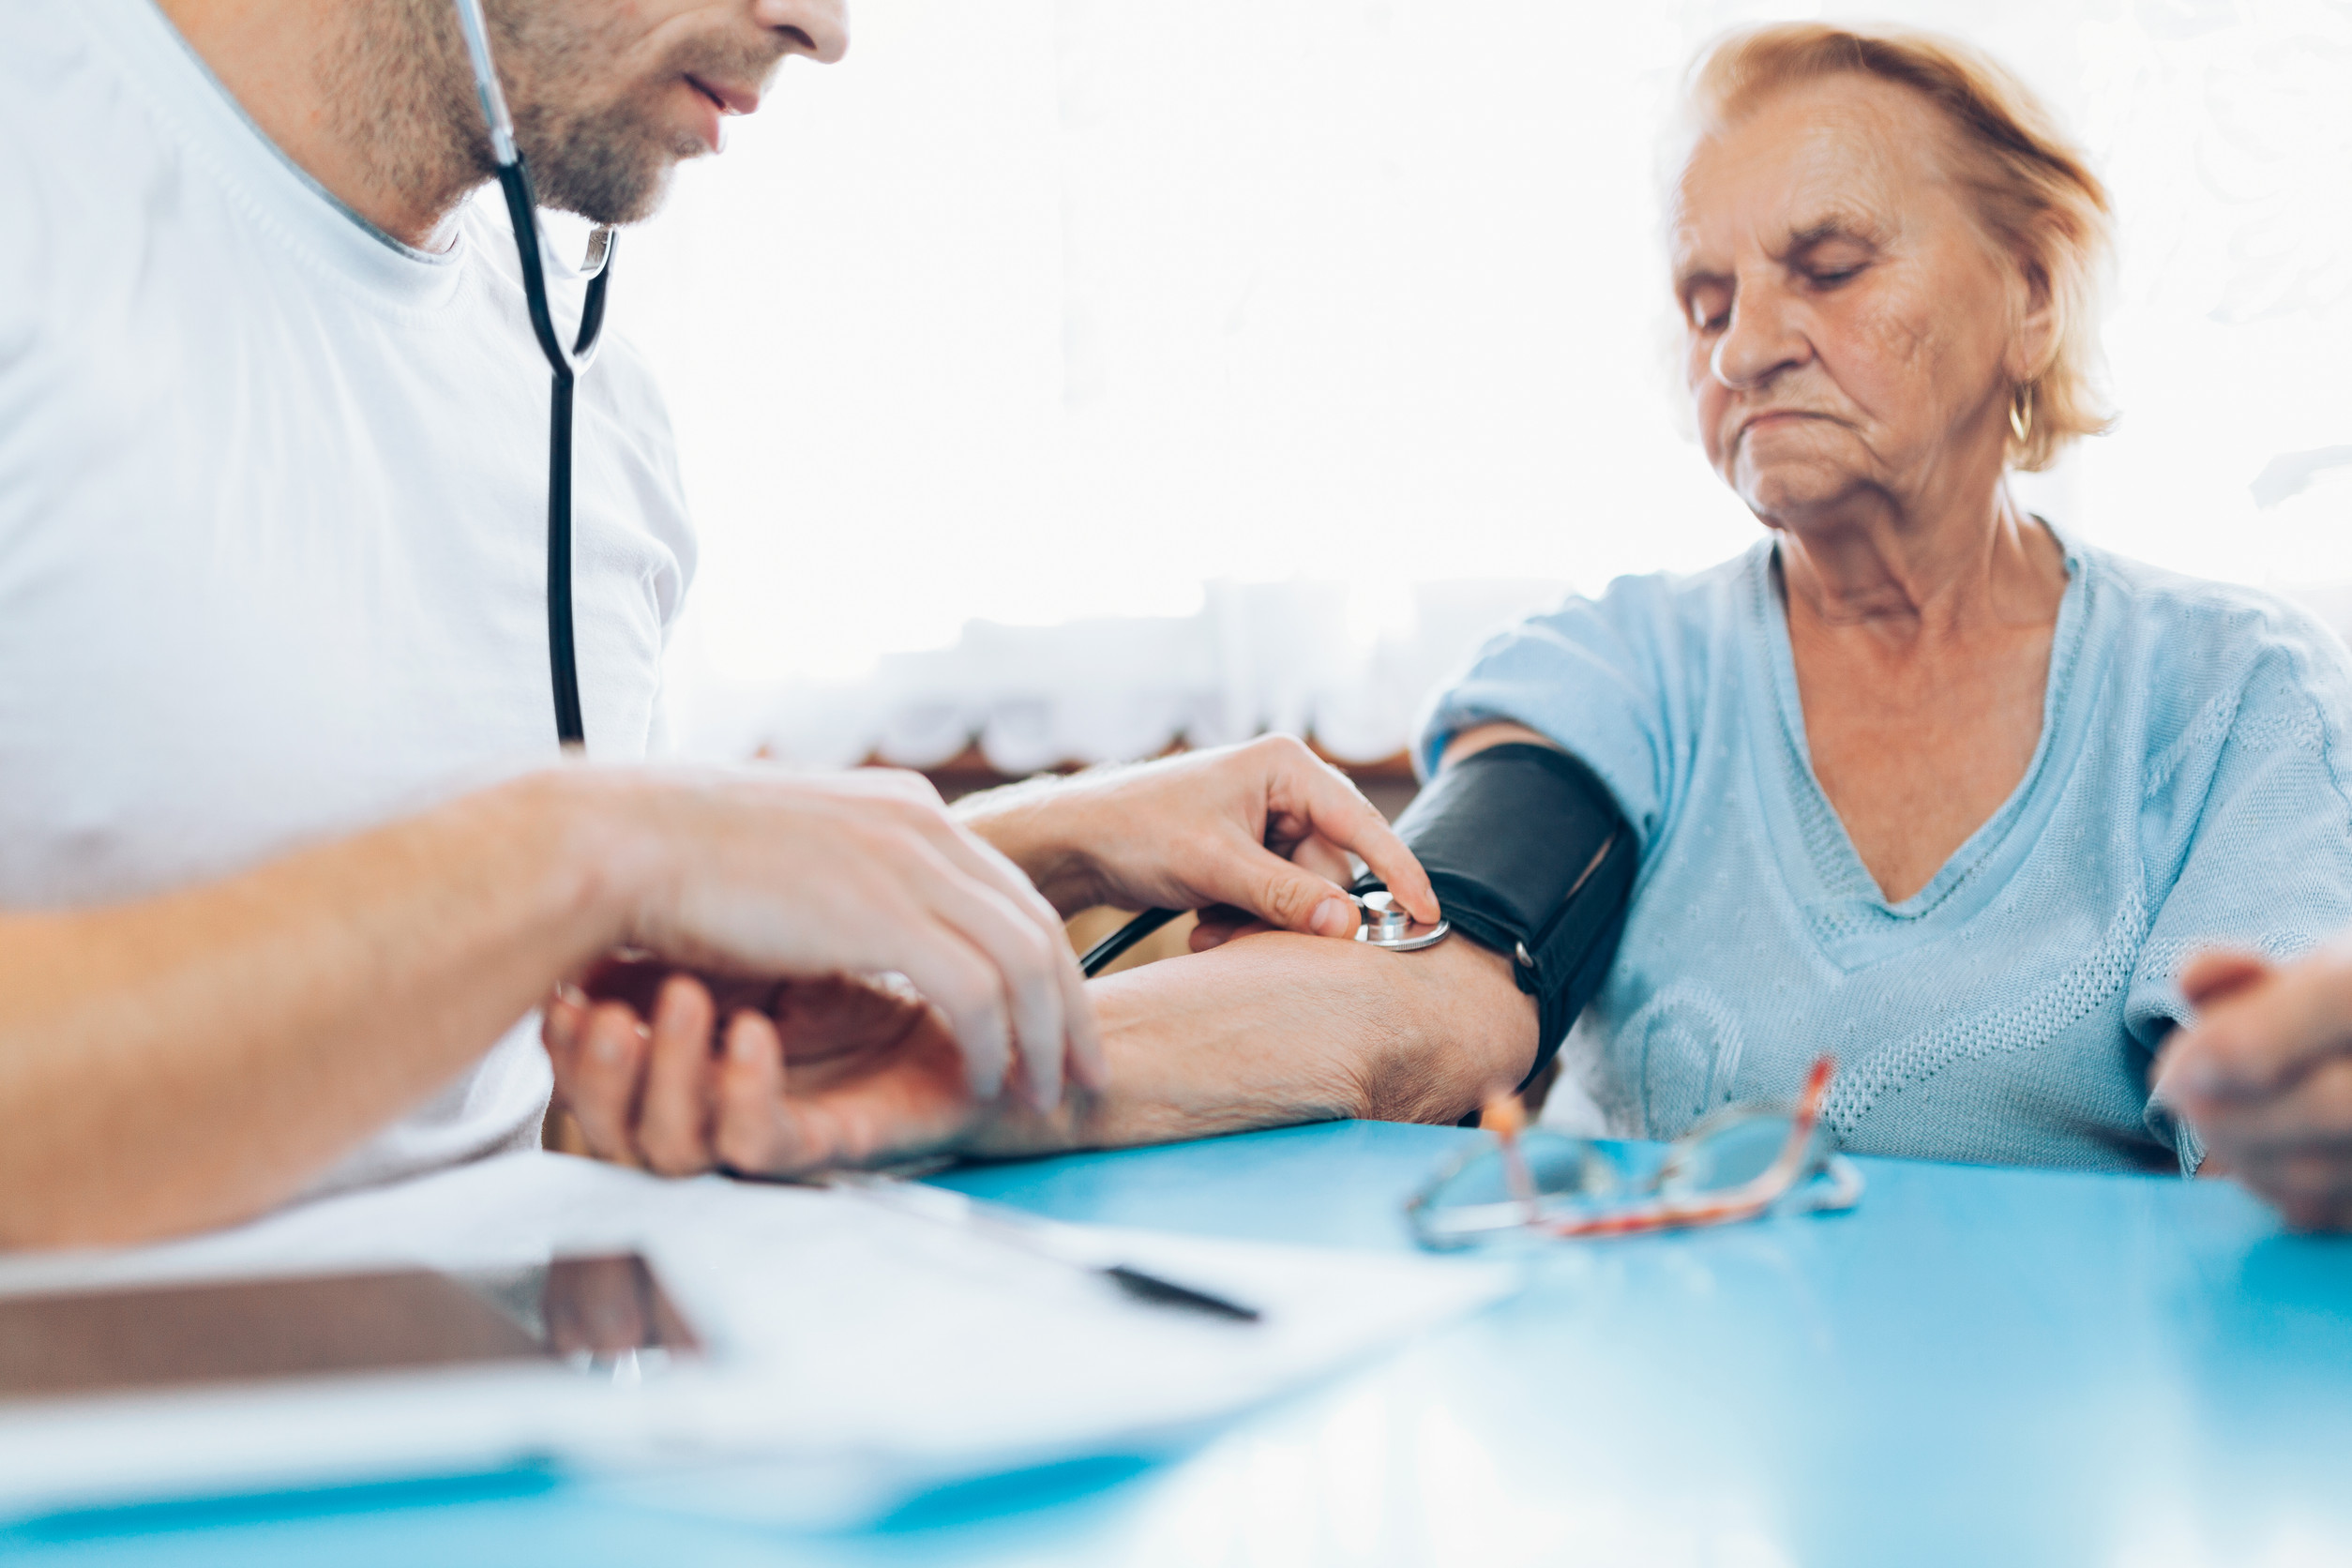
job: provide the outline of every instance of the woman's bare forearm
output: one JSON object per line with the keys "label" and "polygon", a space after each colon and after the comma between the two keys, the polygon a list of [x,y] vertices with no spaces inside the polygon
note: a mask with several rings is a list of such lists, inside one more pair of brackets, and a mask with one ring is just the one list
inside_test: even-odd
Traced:
{"label": "woman's bare forearm", "polygon": [[1092,986],[1111,1069],[1109,1090],[1078,1099],[1053,1118],[1016,1118],[988,1127],[975,1141],[975,1153],[1002,1154],[1161,1142],[1284,1124],[1346,1118],[1450,1123],[1522,1080],[1534,1057],[1538,1020],[1533,999],[1517,990],[1508,959],[1460,938],[1422,953],[1399,954],[1326,938],[1264,932],[1100,981]]}
{"label": "woman's bare forearm", "polygon": [[600,828],[572,780],[550,775],[490,790],[403,822],[294,855],[220,882],[110,909],[0,917],[0,1246],[132,1240],[243,1217],[274,1203],[465,1068],[533,1005],[549,983],[620,938],[628,912],[609,870],[621,846],[596,842]]}

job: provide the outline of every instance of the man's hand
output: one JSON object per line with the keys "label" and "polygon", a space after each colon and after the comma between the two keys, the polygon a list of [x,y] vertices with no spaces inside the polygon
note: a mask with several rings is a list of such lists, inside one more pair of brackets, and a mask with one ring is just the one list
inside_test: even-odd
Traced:
{"label": "man's hand", "polygon": [[1440,911],[1427,877],[1379,812],[1344,776],[1290,736],[1269,736],[1251,743],[1007,788],[962,804],[957,816],[1025,868],[1062,912],[1105,904],[1122,908],[1225,909],[1228,927],[1247,917],[1306,935],[1347,936],[1359,925],[1358,908],[1345,894],[1349,852],[1361,857],[1417,919],[1435,921]]}
{"label": "man's hand", "polygon": [[2167,1044],[2155,1069],[2152,1094],[2188,1117],[2209,1146],[2209,1168],[2234,1176],[2278,1206],[2291,1226],[2307,1229],[2352,1229],[2352,942],[2340,942],[2283,968],[2246,953],[2209,953],[2193,961],[2181,975],[2182,989],[2201,1016]]}
{"label": "man's hand", "polygon": [[595,1155],[674,1177],[721,1168],[750,1174],[779,1175],[900,1160],[945,1147],[988,1108],[967,1089],[954,1041],[939,1013],[899,982],[837,977],[778,984],[728,984],[649,966],[618,966],[590,977],[588,991],[565,987],[547,1005],[542,1035],[555,1069],[558,1100],[571,1110]]}
{"label": "man's hand", "polygon": [[581,791],[602,796],[609,831],[624,845],[617,873],[629,886],[630,916],[625,942],[675,966],[709,974],[803,980],[839,974],[899,972],[943,1016],[972,1095],[990,1101],[1013,1079],[1039,1109],[1060,1103],[1064,1076],[1096,1088],[1104,1077],[1099,1035],[1058,915],[1007,858],[948,817],[929,785],[917,776],[871,770],[814,777],[759,768],[699,774],[580,775]]}
{"label": "man's hand", "polygon": [[870,1084],[861,1101],[854,1058],[828,1062],[818,1116],[783,1119],[764,1134],[775,1149],[852,1158],[873,1145],[885,1112],[920,1130],[965,1102],[1061,1107],[1064,1081],[1102,1082],[1100,1033],[1058,916],[1003,855],[953,822],[922,779],[879,773],[814,779],[766,767],[697,771],[562,765],[457,798],[415,817],[290,854],[219,881],[103,909],[0,916],[0,1246],[132,1241],[240,1219],[278,1202],[476,1061],[555,982],[623,946],[704,974],[806,981],[839,974],[901,972],[937,1012],[917,1059],[929,1078],[885,1108]]}

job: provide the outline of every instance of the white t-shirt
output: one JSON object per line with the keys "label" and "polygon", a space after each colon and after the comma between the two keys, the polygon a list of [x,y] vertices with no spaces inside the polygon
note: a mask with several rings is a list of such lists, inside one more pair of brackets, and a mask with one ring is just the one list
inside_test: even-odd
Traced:
{"label": "white t-shirt", "polygon": [[[9,0],[0,8],[0,908],[53,908],[121,899],[233,871],[289,848],[352,831],[556,758],[544,611],[548,369],[530,334],[503,213],[475,203],[439,255],[404,248],[354,216],[268,143],[148,0]],[[664,412],[644,368],[616,340],[583,378],[577,410],[575,565],[580,674],[591,755],[640,757],[656,730],[660,651],[689,579],[694,554]],[[549,1093],[547,1066],[526,1019],[469,1071],[325,1177],[322,1188],[389,1178],[531,1140]],[[577,312],[578,290],[559,287],[559,315]]]}

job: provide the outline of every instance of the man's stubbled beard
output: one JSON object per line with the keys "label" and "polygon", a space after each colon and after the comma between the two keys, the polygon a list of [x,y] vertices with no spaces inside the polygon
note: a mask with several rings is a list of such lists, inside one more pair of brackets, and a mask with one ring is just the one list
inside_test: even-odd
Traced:
{"label": "man's stubbled beard", "polygon": [[[784,51],[781,38],[724,36],[682,38],[654,70],[619,77],[631,40],[615,7],[580,6],[562,0],[486,0],[493,50],[537,198],[543,204],[606,223],[637,222],[657,208],[675,163],[707,150],[692,132],[665,127],[660,99],[686,73],[709,80],[761,81]],[[445,192],[445,209],[497,171],[453,0],[364,0],[355,6],[352,47],[333,63],[330,110],[369,152],[383,178],[406,190]]]}
{"label": "man's stubbled beard", "polygon": [[322,65],[326,113],[349,145],[361,150],[379,182],[448,210],[490,167],[489,143],[454,8],[448,0],[374,0],[352,8],[350,33]]}
{"label": "man's stubbled beard", "polygon": [[612,88],[631,41],[616,20],[600,26],[578,14],[583,8],[535,0],[493,0],[489,8],[518,137],[541,203],[604,223],[630,223],[649,216],[660,204],[675,163],[708,151],[694,132],[667,123],[661,99],[688,73],[705,80],[763,81],[785,49],[780,38],[765,34],[755,42],[733,34],[683,38],[651,70],[638,69]]}

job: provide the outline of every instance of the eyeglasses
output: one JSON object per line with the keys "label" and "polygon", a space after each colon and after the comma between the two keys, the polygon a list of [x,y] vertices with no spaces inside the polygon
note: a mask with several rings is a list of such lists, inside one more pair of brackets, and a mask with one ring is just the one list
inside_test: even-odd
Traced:
{"label": "eyeglasses", "polygon": [[1827,1055],[1816,1061],[1794,1109],[1754,1105],[1727,1106],[1707,1116],[1669,1147],[1662,1166],[1639,1175],[1623,1153],[1591,1139],[1522,1130],[1524,1113],[1515,1097],[1491,1105],[1480,1122],[1496,1140],[1452,1162],[1408,1200],[1405,1214],[1417,1240],[1425,1248],[1446,1249],[1529,1235],[1561,1238],[1618,1236],[1740,1222],[1772,1213],[1826,1213],[1851,1210],[1862,1196],[1863,1181],[1820,1124],[1820,1108],[1835,1064]]}

